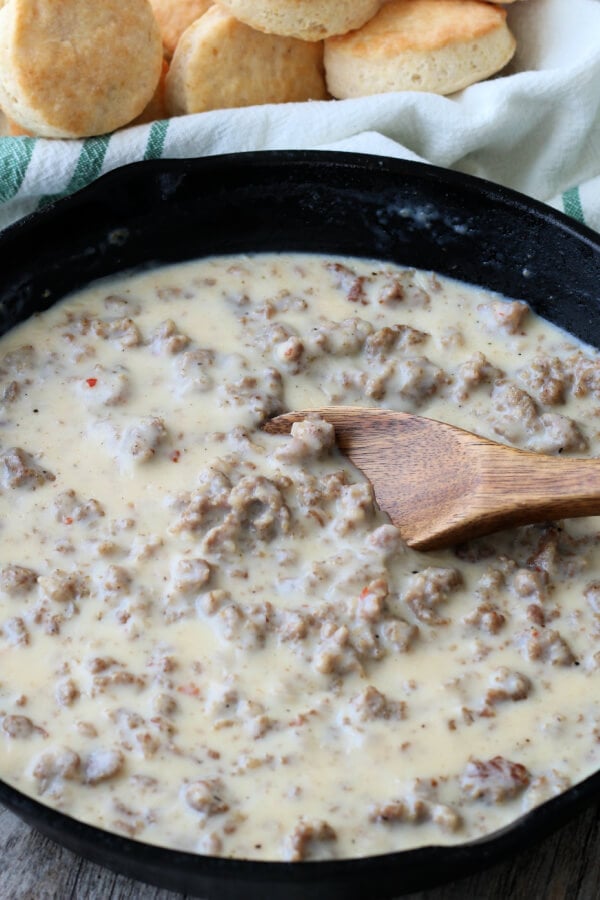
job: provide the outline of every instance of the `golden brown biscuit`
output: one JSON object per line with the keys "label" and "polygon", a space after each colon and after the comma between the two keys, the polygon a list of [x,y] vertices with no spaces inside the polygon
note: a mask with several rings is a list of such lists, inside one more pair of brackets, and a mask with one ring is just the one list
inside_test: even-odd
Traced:
{"label": "golden brown biscuit", "polygon": [[159,80],[162,63],[162,46],[158,25],[147,0],[103,0],[97,3],[84,0],[26,0],[6,0],[0,11],[0,102],[6,114],[25,130],[46,137],[82,137],[110,132],[128,123],[142,111],[152,96]]}
{"label": "golden brown biscuit", "polygon": [[413,90],[449,94],[488,77],[506,65],[514,53],[515,41],[506,24],[506,12],[499,7],[480,0],[389,0],[375,17],[359,30],[325,40],[325,64],[328,89],[335,98],[350,98],[384,92]]}
{"label": "golden brown biscuit", "polygon": [[166,77],[169,67],[169,62],[164,58],[160,79],[153,96],[150,101],[139,116],[132,120],[131,125],[147,124],[154,121],[162,120],[168,117],[166,106],[165,94],[166,90]]}
{"label": "golden brown biscuit", "polygon": [[252,27],[265,32],[287,36],[309,41],[317,41],[332,35],[343,34],[364,24],[377,12],[383,0],[222,0],[223,4],[239,19]]}
{"label": "golden brown biscuit", "polygon": [[212,5],[213,0],[149,0],[152,6],[161,31],[165,56],[170,59],[174,52],[178,41],[184,31]]}
{"label": "golden brown biscuit", "polygon": [[18,136],[33,136],[30,132],[25,129],[9,118],[4,117],[4,130],[2,133],[7,136],[17,137]]}
{"label": "golden brown biscuit", "polygon": [[322,43],[310,43],[259,32],[240,22],[221,6],[216,4],[188,28],[179,41],[166,80],[166,100],[169,113],[175,115],[224,108],[242,107],[259,104],[292,102],[326,98],[322,58]]}

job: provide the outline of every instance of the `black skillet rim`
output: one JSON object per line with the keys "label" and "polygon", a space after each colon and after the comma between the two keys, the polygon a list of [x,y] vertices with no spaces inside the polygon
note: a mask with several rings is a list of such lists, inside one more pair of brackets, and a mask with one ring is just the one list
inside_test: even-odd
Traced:
{"label": "black skillet rim", "polygon": [[[478,200],[516,221],[521,217],[533,234],[527,234],[523,222],[521,240],[514,241],[510,229],[503,230],[504,247],[497,246],[497,256],[481,255],[479,241],[488,236],[477,232],[482,226],[481,209],[476,210],[473,230],[469,218],[457,225],[465,229],[455,239],[471,240],[474,258],[467,270],[449,265],[455,221],[413,224],[411,237],[430,229],[435,241],[445,242],[431,269],[495,290],[503,290],[502,272],[522,265],[526,270],[530,257],[521,244],[533,249],[537,230],[555,238],[553,247],[559,251],[556,259],[543,257],[535,261],[548,267],[564,263],[556,236],[567,239],[580,253],[585,253],[592,269],[597,272],[600,235],[584,224],[536,200],[485,179],[427,164],[388,157],[336,151],[292,151],[245,152],[192,159],[165,159],[134,162],[111,171],[76,193],[60,199],[45,198],[43,207],[0,231],[0,292],[17,303],[24,281],[20,274],[32,260],[27,240],[33,244],[33,268],[52,265],[41,250],[45,245],[65,252],[63,230],[70,227],[68,238],[76,244],[80,256],[87,254],[91,267],[90,279],[126,270],[128,238],[126,224],[137,216],[136,225],[144,215],[144,227],[149,228],[150,206],[174,216],[174,208],[182,202],[188,180],[200,175],[207,180],[206,189],[215,193],[214,185],[229,178],[235,190],[240,191],[240,181],[252,175],[254,193],[260,181],[274,192],[280,174],[282,196],[289,188],[305,190],[322,188],[326,199],[329,176],[340,192],[365,192],[367,173],[375,179],[385,178],[388,190],[392,190],[392,178],[403,189],[412,182],[429,197],[433,189],[436,203],[442,205],[463,193],[472,213]],[[85,213],[126,225],[96,236],[96,248],[80,243],[89,227]],[[403,224],[396,208],[394,223],[376,222],[383,241],[380,258],[394,259],[402,247],[388,238],[393,225]],[[169,247],[168,255],[154,258],[152,264],[164,264],[189,257]],[[529,300],[524,271],[520,284],[507,295]],[[299,249],[277,240],[271,233],[267,249]],[[369,256],[352,244],[331,252]],[[558,315],[563,298],[556,298],[549,317]],[[600,304],[595,283],[587,299]],[[0,303],[0,333],[4,327],[4,301]],[[103,266],[97,276],[93,267],[100,257]],[[300,211],[314,217],[310,204]],[[531,281],[545,274],[540,266]],[[210,246],[207,253],[228,251]],[[49,306],[60,294],[47,297]],[[291,223],[283,220],[283,228],[291,230]],[[326,210],[331,219],[336,208]],[[357,204],[356,214],[359,219],[362,212]],[[135,199],[127,193],[133,187]],[[110,261],[112,268],[104,272]]]}
{"label": "black skillet rim", "polygon": [[[600,790],[600,770],[554,799],[529,812],[500,831],[468,843],[451,846],[431,846],[373,857],[304,863],[266,862],[205,857],[150,845],[91,826],[44,805],[0,781],[0,801],[19,816],[62,845],[120,873],[167,888],[222,898],[235,898],[242,891],[249,897],[262,897],[267,890],[271,898],[302,898],[309,889],[311,898],[389,897],[428,887],[471,873],[500,861],[547,836],[597,797]],[[478,195],[485,203],[531,217],[570,236],[600,257],[600,236],[585,226],[548,207],[511,190],[479,178],[423,164],[367,155],[320,151],[263,151],[189,160],[165,160],[134,163],[109,173],[73,196],[62,199],[8,227],[0,236],[0,258],[6,259],[14,246],[34,240],[40,231],[47,236],[71,216],[76,220],[87,205],[127,186],[130,179],[140,176],[155,184],[166,175],[178,177],[200,170],[210,177],[219,171],[242,168],[246,172],[266,166],[273,171],[305,167],[325,180],[330,172],[382,173],[389,178],[414,178]],[[0,279],[0,293],[4,282],[4,272]]]}

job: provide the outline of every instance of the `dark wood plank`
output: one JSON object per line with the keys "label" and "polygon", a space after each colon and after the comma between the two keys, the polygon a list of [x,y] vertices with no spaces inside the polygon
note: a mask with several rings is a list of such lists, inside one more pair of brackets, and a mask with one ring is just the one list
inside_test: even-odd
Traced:
{"label": "dark wood plank", "polygon": [[[408,900],[536,900],[597,900],[600,896],[600,805],[589,809],[546,841],[532,848],[526,849],[515,858],[488,870],[433,890],[412,894]],[[108,870],[80,858],[34,831],[0,806],[0,898],[8,900],[132,900],[192,900],[180,894],[156,888],[116,875]]]}

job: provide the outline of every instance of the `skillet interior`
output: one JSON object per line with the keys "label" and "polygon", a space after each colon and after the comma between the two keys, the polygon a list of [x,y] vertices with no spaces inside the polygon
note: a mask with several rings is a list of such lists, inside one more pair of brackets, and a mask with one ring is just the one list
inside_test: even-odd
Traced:
{"label": "skillet interior", "polygon": [[[538,313],[600,348],[600,237],[562,215],[510,191],[470,177],[418,164],[361,155],[317,152],[248,153],[200,160],[138,163],[113,172],[80,193],[21,221],[0,235],[0,333],[91,280],[124,270],[213,254],[271,250],[295,250],[373,257],[437,271],[529,302]],[[0,800],[23,818],[69,848],[132,877],[199,896],[294,898],[345,898],[397,896],[447,880],[500,860],[556,828],[598,794],[599,772],[493,836],[468,844],[446,848],[432,847],[364,859],[300,864],[253,862],[202,857],[149,846],[87,826],[37,803],[0,782]]]}

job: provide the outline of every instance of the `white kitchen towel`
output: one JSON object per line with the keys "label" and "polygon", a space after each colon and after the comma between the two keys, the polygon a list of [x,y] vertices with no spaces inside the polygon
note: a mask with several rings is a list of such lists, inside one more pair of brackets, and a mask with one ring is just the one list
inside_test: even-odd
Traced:
{"label": "white kitchen towel", "polygon": [[149,158],[178,158],[267,149],[328,149],[365,152],[419,160],[473,174],[513,188],[552,205],[600,231],[600,0],[522,0],[509,6],[509,23],[518,41],[517,55],[502,75],[470,87],[450,97],[414,92],[387,94],[352,100],[264,106],[191,115],[123,130],[112,135],[79,141],[54,141],[31,138],[0,138],[0,228],[56,198],[73,192],[104,173],[126,163]]}

